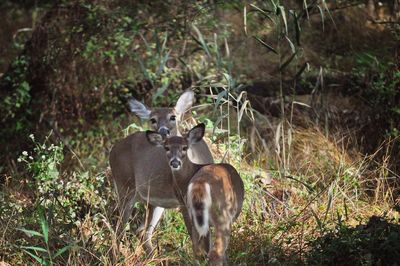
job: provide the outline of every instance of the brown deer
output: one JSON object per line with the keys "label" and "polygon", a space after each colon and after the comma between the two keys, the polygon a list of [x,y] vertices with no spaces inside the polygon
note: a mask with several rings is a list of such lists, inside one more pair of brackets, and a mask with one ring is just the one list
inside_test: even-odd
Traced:
{"label": "brown deer", "polygon": [[[112,173],[112,181],[117,192],[119,201],[118,203],[121,216],[120,224],[117,227],[117,232],[121,231],[129,219],[131,215],[134,203],[138,201],[148,204],[149,210],[146,220],[138,230],[145,229],[144,240],[144,246],[147,252],[151,252],[153,249],[151,238],[155,227],[160,219],[165,208],[177,208],[180,204],[172,188],[172,174],[168,163],[165,157],[164,150],[148,143],[145,132],[136,132],[121,140],[114,145],[110,153],[109,161]],[[179,122],[183,114],[192,106],[194,99],[194,93],[191,91],[186,91],[179,98],[174,108],[162,108],[150,109],[138,101],[133,99],[129,101],[130,110],[143,119],[150,119],[152,129],[164,136],[172,135],[170,136],[180,135],[178,127]],[[206,143],[203,141],[192,146],[188,152],[191,160],[200,163],[212,163],[213,159],[210,151]],[[182,211],[186,222],[190,221],[188,214]]]}
{"label": "brown deer", "polygon": [[[174,190],[182,205],[186,205],[192,222],[191,235],[193,243],[193,249],[196,256],[202,255],[203,250],[207,253],[209,261],[211,265],[227,265],[226,249],[227,249],[231,231],[232,224],[240,214],[244,198],[244,187],[243,182],[235,168],[229,164],[200,164],[192,163],[188,157],[187,152],[192,146],[201,141],[204,135],[205,128],[205,124],[200,124],[191,129],[185,137],[175,136],[165,138],[157,132],[147,131],[147,137],[148,141],[156,146],[164,147],[169,165],[172,171],[174,180]],[[215,226],[215,231],[214,242],[211,246],[210,226]]]}

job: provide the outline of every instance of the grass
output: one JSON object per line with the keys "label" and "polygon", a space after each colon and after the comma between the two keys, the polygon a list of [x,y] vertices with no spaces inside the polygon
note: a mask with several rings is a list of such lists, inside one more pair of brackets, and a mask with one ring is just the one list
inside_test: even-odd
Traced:
{"label": "grass", "polygon": [[[229,148],[227,139],[211,144],[211,150],[216,151],[217,161],[223,158],[227,150],[231,151],[230,163],[237,167],[245,182],[246,196],[242,213],[234,226],[228,253],[233,265],[282,265],[316,264],[349,255],[355,263],[384,260],[373,250],[376,240],[382,247],[396,243],[398,213],[393,209],[395,189],[389,184],[392,173],[385,166],[386,157],[379,158],[377,154],[363,157],[343,148],[340,143],[326,136],[315,128],[297,128],[292,132],[291,145],[287,148],[285,172],[278,167],[281,161],[273,157],[263,160],[248,156],[246,149]],[[37,193],[34,186],[20,185],[21,180],[28,183],[29,174],[25,180],[12,175],[2,189],[2,215],[0,248],[1,260],[11,265],[33,263],[46,265],[85,264],[151,265],[188,264],[193,260],[190,241],[186,232],[181,215],[175,210],[168,210],[155,234],[154,239],[158,251],[154,257],[146,257],[140,244],[140,240],[133,232],[146,212],[139,205],[119,248],[113,226],[116,218],[115,201],[111,186],[105,177],[107,169],[104,162],[101,167],[93,167],[106,158],[104,152],[87,148],[88,141],[95,147],[110,146],[114,139],[124,134],[121,130],[114,130],[110,138],[110,126],[104,126],[97,135],[88,134],[65,149],[65,157],[80,161],[78,168],[72,169],[64,165],[57,179],[73,182],[75,176],[87,171],[86,178],[77,180],[84,188],[81,197],[71,195],[79,206],[71,221],[71,216],[63,216],[63,207],[51,200],[46,210],[46,223],[48,227],[48,238],[45,242],[17,229],[23,228],[40,232],[44,219],[40,218],[37,198],[51,199],[50,195]],[[363,236],[368,233],[359,228],[373,216],[382,217],[381,229],[365,240]],[[34,258],[42,253],[45,248],[49,263],[40,263]],[[60,256],[51,255],[66,246],[70,247]],[[65,189],[56,187],[52,192],[62,194]],[[229,143],[236,146],[237,137],[233,137]],[[389,253],[397,254],[398,250],[395,246]],[[381,148],[390,149],[391,141]],[[94,200],[96,195],[100,195],[101,202]],[[348,248],[356,248],[348,254]],[[99,182],[91,187],[90,182]],[[32,254],[28,256],[26,246],[29,250]],[[274,164],[275,168],[266,168]]]}

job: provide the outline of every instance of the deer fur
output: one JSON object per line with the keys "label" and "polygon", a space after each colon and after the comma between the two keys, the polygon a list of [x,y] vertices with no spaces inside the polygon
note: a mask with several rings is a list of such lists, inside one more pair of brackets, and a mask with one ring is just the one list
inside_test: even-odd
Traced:
{"label": "deer fur", "polygon": [[[185,137],[175,136],[164,138],[157,132],[147,131],[147,137],[148,141],[158,147],[164,147],[167,159],[173,174],[175,191],[182,204],[186,204],[192,223],[192,233],[193,249],[196,255],[206,252],[211,265],[227,265],[226,250],[228,246],[232,224],[237,218],[241,211],[244,198],[244,187],[243,182],[235,168],[229,164],[222,163],[218,164],[198,164],[191,162],[187,155],[187,151],[193,145],[201,141],[204,135],[205,125],[200,124],[191,129]],[[209,244],[211,238],[209,226],[215,226],[215,233],[213,245]]]}
{"label": "deer fur", "polygon": [[[145,237],[144,241],[146,251],[150,253],[153,249],[151,242],[152,233],[159,220],[161,219],[164,208],[175,208],[181,206],[172,187],[172,175],[171,170],[165,157],[164,150],[148,143],[145,132],[136,132],[117,142],[111,150],[109,160],[111,168],[112,174],[111,178],[118,195],[119,200],[118,204],[122,220],[118,226],[118,233],[124,227],[132,213],[134,203],[138,201],[142,202],[149,206],[149,214],[146,219],[141,228],[145,230]],[[178,125],[184,112],[188,110],[192,105],[194,100],[194,93],[191,91],[186,91],[179,98],[174,108],[162,108],[150,109],[140,102],[134,99],[129,100],[130,110],[143,119],[149,119],[151,124],[152,129],[164,136],[173,136],[180,135]],[[190,159],[197,162],[206,163],[212,163],[213,159],[206,143],[203,141],[190,148]],[[189,221],[189,215],[183,211],[185,221]]]}

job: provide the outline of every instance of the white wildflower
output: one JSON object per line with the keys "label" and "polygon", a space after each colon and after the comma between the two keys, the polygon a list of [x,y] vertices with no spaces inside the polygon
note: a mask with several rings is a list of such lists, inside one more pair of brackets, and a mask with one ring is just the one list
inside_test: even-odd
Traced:
{"label": "white wildflower", "polygon": [[22,154],[22,155],[27,156],[28,156],[28,152],[27,151],[23,151]]}

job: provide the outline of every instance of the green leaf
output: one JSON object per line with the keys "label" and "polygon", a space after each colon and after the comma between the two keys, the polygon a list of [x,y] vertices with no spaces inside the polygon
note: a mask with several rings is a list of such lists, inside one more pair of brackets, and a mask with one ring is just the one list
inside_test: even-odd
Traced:
{"label": "green leaf", "polygon": [[234,85],[234,81],[231,76],[232,75],[226,74],[228,73],[223,73],[223,75],[225,79],[228,83],[228,88],[232,88]]}
{"label": "green leaf", "polygon": [[285,34],[288,34],[288,30],[287,21],[285,10],[283,6],[279,6],[278,9],[279,7],[280,13],[281,13],[285,28]]}
{"label": "green leaf", "polygon": [[325,221],[328,214],[330,209],[331,209],[333,200],[334,186],[335,182],[334,184],[333,182],[329,189],[328,194],[328,198],[326,210],[324,215],[324,219]]}
{"label": "green leaf", "polygon": [[267,44],[259,38],[255,36],[252,36],[264,46],[271,51],[276,54],[278,54],[276,50],[271,46]]}
{"label": "green leaf", "polygon": [[239,112],[238,121],[241,121],[242,118],[245,110],[246,110],[248,103],[249,105],[249,100],[245,100],[242,106],[241,107]]}
{"label": "green leaf", "polygon": [[219,69],[222,64],[222,61],[219,49],[218,42],[217,34],[215,32],[214,35],[214,49],[216,56],[217,69],[218,67]]}
{"label": "green leaf", "polygon": [[32,230],[30,230],[22,228],[20,228],[16,229],[25,233],[29,236],[31,237],[32,236],[36,236],[43,237],[43,234],[40,233],[36,231]]}
{"label": "green leaf", "polygon": [[33,250],[41,252],[47,252],[47,250],[45,248],[32,246],[20,246],[21,249],[28,250]]}
{"label": "green leaf", "polygon": [[217,99],[214,106],[214,110],[213,112],[215,113],[222,100],[225,98],[228,98],[228,92],[225,90],[221,91],[219,94],[218,92]]}
{"label": "green leaf", "polygon": [[56,258],[56,257],[61,255],[73,247],[73,245],[68,245],[60,249],[54,254],[53,259]]}
{"label": "green leaf", "polygon": [[296,74],[295,77],[295,79],[301,78],[300,77],[304,71],[308,66],[308,65],[307,61]]}
{"label": "green leaf", "polygon": [[169,50],[164,56],[161,61],[157,70],[156,74],[157,76],[161,74],[164,70],[166,64],[169,58],[170,52]]}
{"label": "green leaf", "polygon": [[285,69],[292,61],[295,57],[297,53],[293,53],[280,67],[279,70],[281,71]]}
{"label": "green leaf", "polygon": [[295,11],[291,12],[291,13],[294,19],[295,29],[296,42],[298,46],[302,45],[300,43],[300,37],[301,33],[300,35],[301,30],[299,20],[297,15]]}
{"label": "green leaf", "polygon": [[154,87],[154,83],[151,77],[150,76],[150,75],[146,68],[144,63],[139,56],[136,56],[136,58],[139,63],[140,68],[143,73],[143,74],[150,83],[151,83],[152,87]]}
{"label": "green leaf", "polygon": [[247,35],[247,7],[248,6],[244,5],[243,12],[243,22],[245,35]]}
{"label": "green leaf", "polygon": [[41,215],[40,216],[40,222],[43,234],[44,239],[46,244],[48,244],[48,234],[49,230],[48,223],[44,214],[43,214]]}
{"label": "green leaf", "polygon": [[202,34],[201,33],[198,28],[194,25],[192,25],[192,26],[196,33],[198,37],[200,43],[203,49],[207,54],[209,56],[211,56],[209,51],[208,46],[205,41]]}
{"label": "green leaf", "polygon": [[252,7],[264,15],[267,15],[273,11],[270,10],[264,10],[260,8],[253,4],[250,4],[251,8]]}
{"label": "green leaf", "polygon": [[323,33],[324,31],[324,13],[322,9],[318,4],[317,7],[319,10],[321,16],[322,28]]}
{"label": "green leaf", "polygon": [[202,85],[198,86],[201,88],[224,88],[226,85],[222,83],[218,82],[217,82],[215,83],[214,83]]}
{"label": "green leaf", "polygon": [[285,38],[288,42],[290,46],[291,50],[293,54],[296,53],[296,48],[293,43],[288,37],[289,36],[285,36]]}
{"label": "green leaf", "polygon": [[228,115],[226,114],[224,115],[223,115],[219,117],[218,118],[215,123],[214,126],[212,134],[212,138],[214,135],[218,125],[221,123],[224,118],[228,117]]}
{"label": "green leaf", "polygon": [[314,192],[314,188],[312,187],[308,184],[292,176],[288,175],[285,177],[293,180],[301,184],[306,187],[309,191],[310,192]]}
{"label": "green leaf", "polygon": [[325,0],[322,0],[322,4],[324,8],[328,14],[333,24],[335,29],[337,29],[336,23],[335,22],[329,9],[327,4]]}
{"label": "green leaf", "polygon": [[162,44],[161,51],[161,52],[165,51],[168,38],[168,32],[165,32],[164,40]]}
{"label": "green leaf", "polygon": [[319,220],[319,218],[315,212],[311,207],[310,210],[315,219],[316,219],[318,226],[319,227],[321,232],[323,231],[323,224],[321,220],[320,218]]}
{"label": "green leaf", "polygon": [[26,253],[36,260],[36,261],[42,265],[48,265],[48,262],[43,258],[41,258],[37,256],[26,250],[22,250]]}
{"label": "green leaf", "polygon": [[270,0],[271,4],[273,5],[274,11],[278,16],[277,12],[278,14],[279,10],[279,8],[278,10],[276,3],[272,0]]}
{"label": "green leaf", "polygon": [[[250,6],[252,6],[255,10],[256,11],[260,13],[269,20],[275,24],[275,22],[269,14],[269,13],[273,13],[272,12],[271,10],[264,10],[258,7],[253,4],[250,4]],[[249,11],[248,13],[250,13]]]}
{"label": "green leaf", "polygon": [[152,100],[154,101],[163,94],[168,87],[170,83],[169,79],[167,82],[162,85],[162,87],[158,88],[155,94],[153,95]]}

